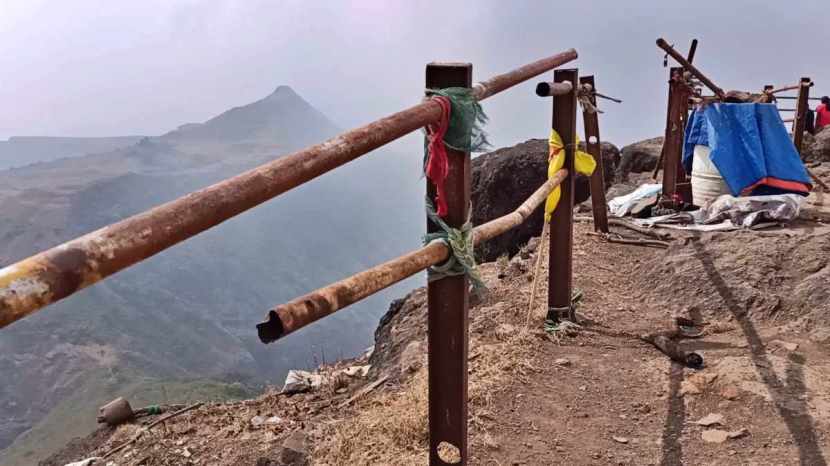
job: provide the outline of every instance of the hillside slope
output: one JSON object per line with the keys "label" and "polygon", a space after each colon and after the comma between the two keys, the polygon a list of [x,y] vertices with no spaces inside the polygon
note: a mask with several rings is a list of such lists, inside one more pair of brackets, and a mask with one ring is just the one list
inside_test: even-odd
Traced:
{"label": "hillside slope", "polygon": [[[421,183],[417,157],[412,163],[398,155],[379,151],[307,184],[0,331],[0,403],[6,415],[0,418],[0,449],[17,440],[13,457],[37,458],[73,436],[90,431],[95,421],[71,422],[57,420],[50,414],[89,410],[110,396],[94,390],[79,391],[96,383],[135,387],[144,379],[170,383],[209,379],[230,383],[240,382],[251,390],[282,378],[289,368],[314,366],[317,360],[356,354],[371,343],[371,331],[387,294],[274,346],[259,343],[254,326],[271,306],[418,245],[421,226]],[[339,129],[288,87],[279,87],[273,94],[250,105],[239,107],[201,124],[188,125],[159,137],[144,138],[133,145],[105,153],[55,161],[0,173],[0,267],[57,244],[208,185],[337,133]],[[121,373],[115,381],[100,374]]]}
{"label": "hillside slope", "polygon": [[0,142],[0,170],[33,164],[50,162],[59,159],[77,157],[89,154],[102,153],[129,146],[134,144],[140,140],[142,136],[104,137],[91,138],[73,137],[24,137],[16,136]]}
{"label": "hillside slope", "polygon": [[[512,259],[483,264],[480,269],[489,291],[470,308],[469,429],[471,464],[671,465],[692,464],[825,464],[830,453],[830,367],[828,355],[830,300],[825,299],[830,242],[830,227],[823,223],[830,211],[821,193],[812,196],[800,219],[787,228],[697,235],[677,232],[668,250],[608,243],[591,234],[591,224],[576,224],[574,254],[575,286],[586,294],[579,310],[581,329],[552,336],[541,329],[546,296],[539,296],[528,318],[528,305],[539,241],[533,241]],[[238,465],[280,465],[309,459],[312,464],[425,464],[427,443],[426,400],[426,291],[419,288],[391,305],[376,332],[372,355],[319,368],[326,381],[319,390],[288,397],[273,390],[259,398],[231,403],[212,403],[173,419],[109,459],[119,464],[127,459],[146,465],[199,464]],[[653,347],[637,339],[637,335],[672,328],[676,314],[692,318],[703,330],[702,338],[681,341],[682,348],[703,354],[704,367],[698,371],[678,366]],[[108,452],[130,438],[147,420],[110,430],[106,428],[43,464],[52,465]],[[366,378],[339,375],[347,366],[368,364],[372,366]],[[822,167],[815,171],[828,180],[830,172]],[[538,281],[546,282],[545,260]]]}

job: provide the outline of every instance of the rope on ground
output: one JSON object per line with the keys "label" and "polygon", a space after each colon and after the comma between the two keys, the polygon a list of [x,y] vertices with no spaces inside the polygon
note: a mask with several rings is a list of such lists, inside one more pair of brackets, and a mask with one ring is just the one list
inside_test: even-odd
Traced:
{"label": "rope on ground", "polygon": [[657,240],[653,240],[627,237],[614,233],[589,232],[588,234],[594,236],[598,236],[602,238],[606,241],[612,243],[646,246],[650,246],[662,248],[669,248],[670,244],[668,242]]}
{"label": "rope on ground", "polygon": [[[576,312],[584,296],[582,291],[574,288],[569,306],[558,308],[552,307],[548,309],[548,314],[554,314],[558,317],[554,319],[549,318],[545,320],[544,329],[552,341],[559,343],[562,336],[575,336],[582,327],[576,321]],[[560,320],[557,318],[563,315],[568,316],[566,320]]]}
{"label": "rope on ground", "polygon": [[432,282],[450,276],[467,275],[476,291],[484,289],[485,285],[480,275],[475,261],[474,248],[473,227],[469,218],[460,228],[453,228],[443,221],[437,213],[430,199],[426,198],[426,210],[429,219],[441,228],[441,231],[426,234],[423,238],[424,245],[434,241],[439,241],[445,244],[450,251],[450,257],[442,264],[433,266],[428,269],[428,281]]}
{"label": "rope on ground", "polygon": [[545,255],[545,247],[548,242],[549,228],[549,222],[543,222],[543,229],[538,246],[536,262],[534,269],[533,280],[531,290],[531,295],[529,301],[524,332],[528,330],[533,311],[538,282],[541,274],[541,269],[542,261]]}
{"label": "rope on ground", "polygon": [[[653,229],[645,228],[631,223],[621,219],[609,218],[608,221],[609,225],[619,226],[659,240],[668,240],[673,239],[671,234]],[[575,216],[574,218],[574,222],[593,222],[593,217]]]}

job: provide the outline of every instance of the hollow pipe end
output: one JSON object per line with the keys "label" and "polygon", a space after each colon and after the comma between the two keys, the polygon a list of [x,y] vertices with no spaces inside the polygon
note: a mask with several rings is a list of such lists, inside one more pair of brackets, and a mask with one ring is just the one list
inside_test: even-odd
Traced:
{"label": "hollow pipe end", "polygon": [[284,336],[284,326],[279,316],[276,311],[272,309],[268,312],[267,320],[256,325],[259,338],[263,344],[267,344],[275,341]]}
{"label": "hollow pipe end", "polygon": [[688,367],[693,368],[703,368],[703,357],[697,353],[691,352],[686,354],[685,359],[685,363]]}
{"label": "hollow pipe end", "polygon": [[546,82],[541,82],[537,84],[535,91],[538,97],[546,97],[550,96],[551,88],[550,83]]}

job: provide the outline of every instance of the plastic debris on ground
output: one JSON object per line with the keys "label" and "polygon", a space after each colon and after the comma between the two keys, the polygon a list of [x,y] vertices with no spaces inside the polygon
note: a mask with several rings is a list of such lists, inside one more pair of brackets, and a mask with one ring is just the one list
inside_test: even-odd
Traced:
{"label": "plastic debris on ground", "polygon": [[608,203],[609,210],[615,217],[625,217],[631,210],[640,200],[657,195],[662,191],[662,184],[649,184],[648,183],[640,186],[631,193],[611,199]]}
{"label": "plastic debris on ground", "polygon": [[722,195],[709,205],[696,211],[688,212],[682,212],[675,214],[644,219],[632,219],[637,225],[648,227],[658,227],[687,230],[704,231],[727,231],[748,228],[756,229],[786,223],[798,217],[805,197],[795,194],[740,197],[734,197],[730,195]]}
{"label": "plastic debris on ground", "polygon": [[301,393],[315,389],[322,385],[323,381],[323,377],[318,374],[314,374],[310,372],[299,370],[290,370],[286,377],[282,393],[286,394]]}
{"label": "plastic debris on ground", "polygon": [[99,457],[92,457],[83,460],[66,464],[65,466],[91,466],[97,464],[102,464],[103,458]]}

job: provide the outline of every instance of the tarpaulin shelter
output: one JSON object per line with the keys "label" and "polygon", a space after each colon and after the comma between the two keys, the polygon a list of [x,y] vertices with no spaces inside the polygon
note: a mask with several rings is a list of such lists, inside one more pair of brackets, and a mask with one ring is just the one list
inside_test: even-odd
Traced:
{"label": "tarpaulin shelter", "polygon": [[765,195],[787,193],[807,195],[811,188],[810,178],[774,104],[762,103],[711,103],[694,110],[690,116],[686,128],[682,163],[686,171],[691,174],[694,147],[699,144],[711,148],[710,158],[734,196]]}

